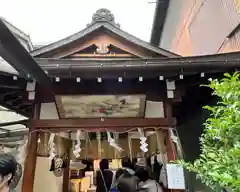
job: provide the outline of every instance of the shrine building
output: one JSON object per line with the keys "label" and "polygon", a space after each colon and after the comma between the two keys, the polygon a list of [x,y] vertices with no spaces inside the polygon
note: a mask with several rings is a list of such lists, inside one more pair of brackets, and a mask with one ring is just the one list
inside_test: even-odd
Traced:
{"label": "shrine building", "polygon": [[[169,162],[184,157],[176,128],[182,125],[195,109],[199,109],[211,99],[211,90],[199,85],[208,83],[208,79],[221,77],[224,72],[233,72],[239,69],[239,53],[183,57],[146,42],[122,30],[120,25],[116,21],[113,14],[108,9],[98,9],[84,29],[56,42],[36,48],[28,41],[29,37],[13,30],[12,26],[2,19],[0,21],[0,55],[2,59],[0,71],[0,103],[3,109],[9,109],[24,117],[19,120],[0,121],[0,145],[3,140],[6,146],[7,141],[16,142],[24,138],[27,143],[26,156],[22,165],[23,169],[22,192],[56,191],[68,191],[70,179],[75,185],[75,191],[88,190],[92,184],[92,175],[90,181],[85,181],[80,175],[79,170],[84,168],[84,161],[93,160],[93,172],[98,169],[98,161],[104,158],[110,160],[112,169],[117,169],[120,165],[120,159],[128,155],[131,159],[142,158],[156,154],[160,155],[161,161],[164,166]],[[55,165],[60,159],[64,164],[60,173],[56,172],[58,168],[50,166],[50,160],[55,160]],[[22,130],[11,130],[11,126],[23,126]],[[86,184],[89,188],[84,188]]]}

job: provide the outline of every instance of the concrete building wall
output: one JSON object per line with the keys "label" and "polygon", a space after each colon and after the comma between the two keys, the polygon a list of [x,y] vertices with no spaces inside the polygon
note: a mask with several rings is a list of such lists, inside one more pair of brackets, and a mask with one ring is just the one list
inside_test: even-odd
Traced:
{"label": "concrete building wall", "polygon": [[[239,43],[235,43],[239,36],[240,35],[236,29],[240,22],[240,6],[239,0],[171,0],[170,2],[161,40],[159,46],[163,48],[184,56],[195,55],[213,54],[224,51],[231,52],[231,51],[240,50]],[[229,35],[235,30],[237,31],[231,35],[236,37],[229,39]],[[231,46],[227,45],[231,43]]]}

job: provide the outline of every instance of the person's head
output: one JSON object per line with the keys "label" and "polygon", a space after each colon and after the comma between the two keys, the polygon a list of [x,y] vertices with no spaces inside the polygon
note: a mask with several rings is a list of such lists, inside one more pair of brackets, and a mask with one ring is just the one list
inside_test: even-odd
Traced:
{"label": "person's head", "polygon": [[137,169],[135,173],[135,176],[139,178],[139,181],[144,181],[142,182],[149,180],[147,179],[151,179],[150,178],[148,171],[142,167],[141,167]]}
{"label": "person's head", "polygon": [[125,170],[120,168],[120,170],[119,168],[117,172],[116,173],[115,178],[116,180],[122,175],[125,173]]}
{"label": "person's head", "polygon": [[100,169],[103,170],[109,169],[109,163],[107,159],[102,159],[99,164]]}
{"label": "person's head", "polygon": [[146,160],[143,158],[138,158],[136,164],[137,167],[146,167]]}
{"label": "person's head", "polygon": [[122,167],[131,168],[132,168],[132,163],[130,159],[131,158],[125,157],[122,159]]}
{"label": "person's head", "polygon": [[17,162],[13,156],[9,154],[0,154],[0,192],[2,187],[3,188],[10,185],[8,184],[12,183],[11,182],[16,173],[17,167]]}
{"label": "person's head", "polygon": [[158,149],[156,149],[156,154],[160,154],[160,150]]}

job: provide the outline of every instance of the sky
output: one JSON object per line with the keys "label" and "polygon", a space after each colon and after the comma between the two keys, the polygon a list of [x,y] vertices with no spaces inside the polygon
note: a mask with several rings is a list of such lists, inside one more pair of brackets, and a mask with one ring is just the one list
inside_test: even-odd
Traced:
{"label": "sky", "polygon": [[121,25],[121,29],[141,39],[149,42],[153,20],[154,12],[156,4],[152,2],[157,0],[1,0],[0,15],[12,24],[27,34],[29,34],[33,44],[40,45],[56,41],[66,37],[85,28],[87,24],[91,22],[92,16],[98,8],[107,8],[115,15],[115,21]]}

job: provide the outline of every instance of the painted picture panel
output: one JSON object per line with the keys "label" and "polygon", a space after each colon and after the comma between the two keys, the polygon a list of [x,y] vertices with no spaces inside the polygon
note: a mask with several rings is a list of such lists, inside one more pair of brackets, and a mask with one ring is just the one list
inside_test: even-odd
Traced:
{"label": "painted picture panel", "polygon": [[61,118],[93,118],[110,117],[114,118],[127,117],[143,117],[145,109],[145,102],[146,98],[145,95],[91,95],[81,96],[77,95],[73,96],[66,95],[68,96],[56,96],[56,101],[59,111]]}

